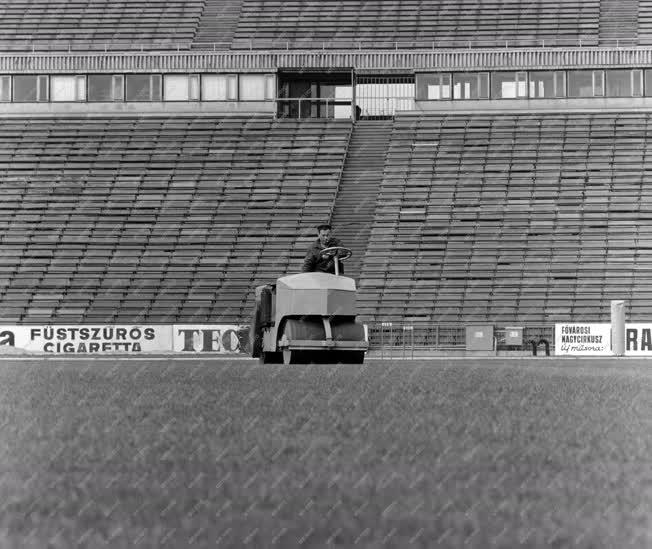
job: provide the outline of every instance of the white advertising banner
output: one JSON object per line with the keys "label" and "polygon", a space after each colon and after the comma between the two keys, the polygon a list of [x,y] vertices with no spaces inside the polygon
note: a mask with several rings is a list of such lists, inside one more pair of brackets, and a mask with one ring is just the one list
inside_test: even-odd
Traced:
{"label": "white advertising banner", "polygon": [[[585,355],[611,355],[611,323],[592,324],[575,323],[571,324],[555,324],[555,354],[580,356]],[[625,356],[652,356],[652,323],[627,323],[625,331]]]}
{"label": "white advertising banner", "polygon": [[555,325],[555,355],[592,356],[611,355],[611,325],[607,323],[567,323]]}
{"label": "white advertising banner", "polygon": [[6,354],[12,351],[22,351],[45,354],[124,354],[133,355],[141,353],[168,352],[172,351],[172,326],[148,325],[65,325],[51,326],[25,325],[23,326],[0,326],[0,354]]}
{"label": "white advertising banner", "polygon": [[200,324],[194,325],[184,324],[173,326],[173,334],[174,352],[185,353],[209,353],[232,354],[242,354],[247,352],[249,332],[249,326],[231,325]]}

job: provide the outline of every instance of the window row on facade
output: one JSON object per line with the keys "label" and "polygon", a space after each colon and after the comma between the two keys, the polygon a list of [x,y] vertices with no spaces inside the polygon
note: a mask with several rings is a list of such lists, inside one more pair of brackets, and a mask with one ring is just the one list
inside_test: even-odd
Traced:
{"label": "window row on facade", "polygon": [[89,74],[85,75],[0,75],[0,101],[27,102],[85,102],[160,101],[268,101],[276,98],[276,77],[272,74]]}
{"label": "window row on facade", "polygon": [[[154,74],[0,75],[0,102],[49,102],[198,101],[271,101],[277,98],[276,75],[260,73],[254,74]],[[463,100],[616,97],[652,97],[652,69],[590,69],[588,70],[465,72],[420,72],[415,75],[415,98],[420,101]]]}
{"label": "window row on facade", "polygon": [[432,100],[514,99],[617,97],[635,97],[652,96],[652,69],[599,69],[593,70],[539,71],[458,72],[416,73],[416,99],[425,101]]}

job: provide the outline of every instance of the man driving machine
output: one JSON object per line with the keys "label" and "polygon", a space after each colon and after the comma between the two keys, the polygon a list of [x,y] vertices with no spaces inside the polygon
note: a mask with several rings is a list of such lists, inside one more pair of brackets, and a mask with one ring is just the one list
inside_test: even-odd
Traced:
{"label": "man driving machine", "polygon": [[[317,227],[318,233],[318,238],[309,249],[305,257],[302,269],[303,272],[322,272],[343,275],[343,262],[339,259],[340,250],[328,250],[326,249],[343,246],[339,240],[331,236],[332,228],[330,224],[322,224]],[[336,273],[335,261],[338,261],[338,268]]]}

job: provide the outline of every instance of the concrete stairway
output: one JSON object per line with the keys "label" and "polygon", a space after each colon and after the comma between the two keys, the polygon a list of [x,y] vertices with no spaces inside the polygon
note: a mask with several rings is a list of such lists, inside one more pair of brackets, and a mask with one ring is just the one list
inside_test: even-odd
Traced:
{"label": "concrete stairway", "polygon": [[601,0],[600,5],[599,46],[630,46],[638,44],[639,8],[639,0]]}
{"label": "concrete stairway", "polygon": [[199,49],[213,49],[213,44],[215,44],[214,48],[218,50],[225,50],[230,48],[234,32],[237,27],[242,5],[242,0],[206,0],[205,7],[200,20],[199,27],[193,42],[193,47]]}
{"label": "concrete stairway", "polygon": [[345,263],[345,274],[358,280],[363,257],[367,248],[374,217],[378,192],[382,181],[386,155],[390,140],[393,120],[361,120],[356,123],[353,130],[331,221],[334,231],[334,235],[342,241],[343,245],[351,249],[355,255]]}

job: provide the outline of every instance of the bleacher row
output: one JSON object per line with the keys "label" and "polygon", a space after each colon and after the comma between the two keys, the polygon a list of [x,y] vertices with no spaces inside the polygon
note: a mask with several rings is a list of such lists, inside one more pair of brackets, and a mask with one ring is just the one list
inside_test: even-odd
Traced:
{"label": "bleacher row", "polygon": [[395,121],[369,245],[376,252],[365,255],[360,280],[359,308],[366,319],[460,322],[546,323],[573,319],[609,321],[611,299],[626,299],[629,305],[628,319],[649,320],[652,301],[652,187],[647,183],[652,175],[652,118],[650,113],[499,114],[401,115]]}
{"label": "bleacher row", "polygon": [[127,44],[132,41],[157,47],[165,46],[172,47],[179,43],[193,41],[206,0],[158,0],[136,1],[82,0],[16,0],[11,2],[5,2],[0,9],[0,39],[3,49],[15,49],[25,43],[36,44],[57,41],[90,43],[87,47],[103,48],[107,43],[120,42]]}
{"label": "bleacher row", "polygon": [[[76,49],[131,48],[141,46],[155,50],[193,47],[213,49],[354,47],[363,42],[367,48],[393,47],[397,41],[404,47],[429,47],[434,42],[439,47],[467,46],[470,41],[479,47],[495,45],[507,40],[514,45],[540,45],[543,39],[550,45],[598,45],[600,38],[600,0],[376,0],[236,0],[154,0],[146,1],[72,0],[19,0],[5,3],[0,9],[0,51],[20,50],[32,46],[57,49],[66,45]],[[643,42],[648,39],[651,15],[646,0],[641,0],[638,21]],[[637,36],[637,29],[630,29],[628,36]],[[637,26],[635,18],[630,24]]]}
{"label": "bleacher row", "polygon": [[599,45],[648,45],[652,43],[652,1],[648,0],[455,0],[304,0],[153,0],[147,1],[71,0],[19,0],[5,3],[0,8],[0,51],[23,51],[37,48],[42,51],[124,49],[164,50],[193,48],[197,49],[356,48],[414,47],[467,47],[470,42],[476,47],[494,47],[507,41],[513,46],[540,46],[543,40],[548,46]]}
{"label": "bleacher row", "polygon": [[486,40],[539,41],[543,39],[553,42],[565,38],[581,40],[587,45],[598,45],[600,0],[493,0],[489,1],[467,0],[407,0],[399,2],[392,0],[296,0],[290,1],[272,0],[244,0],[241,14],[234,37],[233,47],[244,47],[262,41],[275,41],[309,45],[311,41],[327,43],[331,41],[376,43],[415,42],[427,43],[437,41],[466,46],[469,41],[473,42]]}
{"label": "bleacher row", "polygon": [[350,121],[317,120],[307,121],[275,120],[269,117],[119,117],[96,118],[72,117],[0,119],[0,303],[0,322],[112,322],[240,322],[249,318],[254,288],[285,273],[298,271],[316,225],[329,217],[334,201],[351,129]]}

